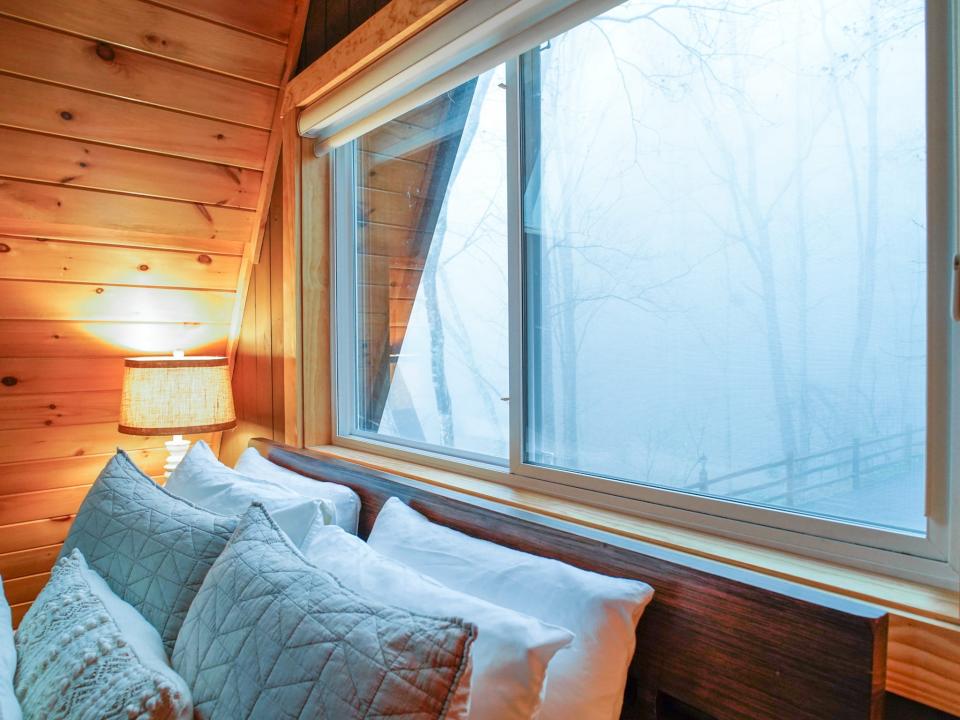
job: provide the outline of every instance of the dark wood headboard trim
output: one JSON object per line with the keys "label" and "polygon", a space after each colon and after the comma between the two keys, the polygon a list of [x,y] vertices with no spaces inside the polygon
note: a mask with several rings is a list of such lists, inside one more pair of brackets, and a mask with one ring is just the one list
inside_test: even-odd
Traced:
{"label": "dark wood headboard trim", "polygon": [[632,665],[622,717],[637,720],[692,718],[779,720],[879,720],[883,715],[883,694],[886,653],[887,615],[882,609],[780,579],[490,501],[316,453],[259,439],[250,443],[273,462],[310,477],[351,487],[361,496],[360,535],[366,538],[383,503],[394,495],[434,521],[481,538],[613,576],[640,578],[657,591],[638,628],[636,656]]}

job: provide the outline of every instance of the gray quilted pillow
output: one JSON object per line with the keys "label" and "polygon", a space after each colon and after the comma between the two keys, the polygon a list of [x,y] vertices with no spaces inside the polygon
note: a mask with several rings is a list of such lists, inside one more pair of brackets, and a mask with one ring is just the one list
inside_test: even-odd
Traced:
{"label": "gray quilted pillow", "polygon": [[458,687],[469,671],[469,651],[477,630],[460,619],[430,617],[383,605],[344,588],[333,576],[310,565],[290,543],[259,504],[254,504],[241,519],[235,534],[210,571],[187,616],[173,654],[173,668],[191,685],[197,717],[215,720],[300,718],[306,720],[400,719],[425,720],[447,717],[463,688]]}
{"label": "gray quilted pillow", "polygon": [[168,653],[172,652],[176,638],[188,609],[210,568],[225,546],[237,523],[237,519],[211,513],[168,493],[143,473],[123,451],[119,450],[102,471],[81,506],[60,554],[62,558],[78,547],[91,568],[104,578],[115,593],[138,610],[160,633]]}

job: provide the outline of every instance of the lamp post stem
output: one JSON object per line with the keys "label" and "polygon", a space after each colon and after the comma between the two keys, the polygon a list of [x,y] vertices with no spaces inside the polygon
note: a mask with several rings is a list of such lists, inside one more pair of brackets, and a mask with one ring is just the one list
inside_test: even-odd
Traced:
{"label": "lamp post stem", "polygon": [[166,441],[165,444],[168,454],[164,468],[164,478],[168,479],[173,471],[184,457],[190,446],[190,441],[184,439],[182,435],[178,434],[173,436],[172,440]]}

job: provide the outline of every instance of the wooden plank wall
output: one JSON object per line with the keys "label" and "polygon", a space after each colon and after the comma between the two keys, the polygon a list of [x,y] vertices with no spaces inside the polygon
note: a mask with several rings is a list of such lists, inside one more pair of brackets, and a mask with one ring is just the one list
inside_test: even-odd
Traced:
{"label": "wooden plank wall", "polygon": [[[238,427],[223,434],[220,450],[220,459],[232,465],[252,437],[267,437],[283,441],[285,432],[283,395],[282,270],[282,194],[278,190],[272,197],[258,263],[253,268],[249,283],[236,353],[233,387],[238,419]],[[301,67],[312,62],[387,4],[388,0],[312,0],[307,17],[300,59]]]}
{"label": "wooden plank wall", "polygon": [[280,89],[299,39],[297,0],[0,0],[0,281],[0,569],[16,618],[20,617],[43,582],[87,486],[118,445],[132,451],[149,475],[161,473],[164,439],[123,436],[116,431],[123,356],[185,349],[189,354],[225,352],[244,254],[259,223],[257,212]]}
{"label": "wooden plank wall", "polygon": [[258,263],[254,266],[246,299],[234,366],[233,389],[238,421],[236,428],[223,432],[220,449],[220,460],[232,466],[251,438],[260,437],[282,440],[284,435],[283,366],[282,287],[283,283],[282,246],[282,183],[278,174],[270,207]]}
{"label": "wooden plank wall", "polygon": [[339,42],[366,20],[388,4],[389,0],[313,0],[310,7],[299,60],[299,70],[304,69]]}

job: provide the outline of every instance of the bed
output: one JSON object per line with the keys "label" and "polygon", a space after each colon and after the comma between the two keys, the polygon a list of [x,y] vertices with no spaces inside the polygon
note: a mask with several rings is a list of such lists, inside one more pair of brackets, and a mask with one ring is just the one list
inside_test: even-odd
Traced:
{"label": "bed", "polygon": [[382,505],[394,495],[431,520],[477,537],[608,575],[640,579],[655,587],[655,595],[640,624],[621,717],[625,720],[813,720],[874,719],[882,717],[887,624],[886,612],[876,607],[784,581],[460,493],[267,440],[257,439],[250,442],[266,459],[303,475],[346,486],[356,491],[362,500],[359,534],[366,538]]}

